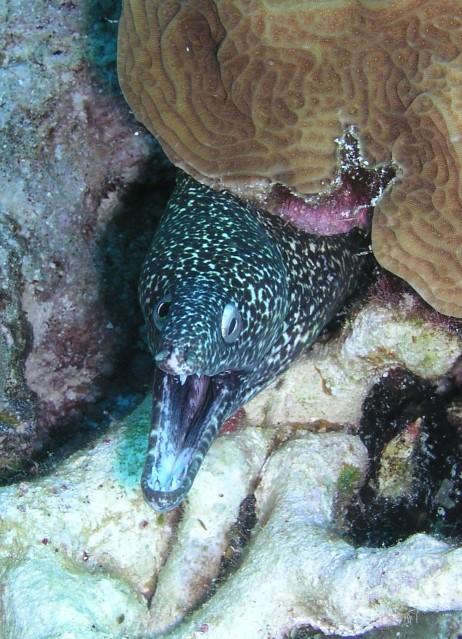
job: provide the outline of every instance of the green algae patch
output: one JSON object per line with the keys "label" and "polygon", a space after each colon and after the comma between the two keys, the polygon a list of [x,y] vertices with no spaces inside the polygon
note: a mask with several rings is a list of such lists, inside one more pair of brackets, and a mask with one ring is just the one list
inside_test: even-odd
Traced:
{"label": "green algae patch", "polygon": [[120,434],[120,440],[116,449],[115,474],[116,478],[126,487],[132,488],[139,485],[141,474],[145,461],[151,417],[151,398],[149,395],[124,422]]}
{"label": "green algae patch", "polygon": [[20,423],[16,416],[15,416],[10,413],[4,411],[0,411],[0,429],[2,426],[11,427],[15,427],[19,425]]}
{"label": "green algae patch", "polygon": [[346,498],[351,496],[357,487],[361,479],[361,470],[356,466],[348,464],[345,464],[340,471],[337,481],[337,490],[340,497]]}

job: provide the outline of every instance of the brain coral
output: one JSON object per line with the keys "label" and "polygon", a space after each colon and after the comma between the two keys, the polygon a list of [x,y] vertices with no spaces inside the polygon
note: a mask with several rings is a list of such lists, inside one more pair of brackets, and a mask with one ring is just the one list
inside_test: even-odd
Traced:
{"label": "brain coral", "polygon": [[137,118],[158,137],[170,159],[198,179],[216,187],[269,189],[274,183],[281,183],[301,195],[328,190],[338,174],[336,140],[349,126],[356,129],[364,156],[371,164],[393,162],[399,175],[376,206],[372,235],[374,254],[384,267],[406,279],[437,311],[462,317],[462,195],[460,182],[462,117],[462,0],[195,0],[125,0],[119,35],[119,75],[122,88]]}

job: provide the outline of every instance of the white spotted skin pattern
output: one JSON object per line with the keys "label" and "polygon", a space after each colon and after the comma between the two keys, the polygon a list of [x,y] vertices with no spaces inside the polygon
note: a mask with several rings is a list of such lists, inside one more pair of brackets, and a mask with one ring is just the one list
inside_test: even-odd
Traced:
{"label": "white spotted skin pattern", "polygon": [[[240,202],[228,192],[217,192],[181,174],[155,236],[141,274],[140,298],[149,333],[150,347],[154,355],[165,344],[174,345],[188,352],[195,365],[190,372],[212,376],[227,370],[242,371],[248,380],[241,401],[245,401],[285,369],[302,350],[313,342],[338,309],[355,284],[363,259],[349,235],[322,237],[308,235],[279,218]],[[244,327],[236,343],[226,344],[220,334],[221,317],[224,306],[233,301],[240,311]],[[172,296],[171,310],[161,335],[154,325],[152,314],[157,303],[169,291]]]}
{"label": "white spotted skin pattern", "polygon": [[[218,193],[183,176],[179,181],[155,236],[141,275],[140,296],[145,317],[148,325],[150,346],[154,353],[174,345],[194,359],[193,373],[212,376],[224,370],[247,370],[262,358],[277,338],[281,324],[288,311],[289,299],[286,268],[281,252],[252,209],[240,205],[225,192]],[[224,306],[233,301],[239,309],[243,326],[238,342],[226,345],[221,334],[221,320]],[[160,336],[152,320],[152,313],[158,301],[169,292],[172,298],[169,316]]]}
{"label": "white spotted skin pattern", "polygon": [[[148,329],[149,345],[158,366],[154,380],[152,426],[142,484],[146,499],[156,510],[165,511],[176,507],[188,492],[205,455],[223,422],[287,368],[302,351],[314,341],[354,287],[364,262],[363,246],[358,246],[357,234],[322,237],[309,235],[278,218],[241,202],[227,192],[216,192],[181,173],[140,274],[140,299]],[[242,329],[236,341],[227,344],[220,333],[223,309],[231,302],[240,310]],[[208,378],[210,391],[198,417],[194,418],[196,395],[192,388]],[[161,326],[155,326],[154,313],[158,304],[168,293],[171,306]]]}

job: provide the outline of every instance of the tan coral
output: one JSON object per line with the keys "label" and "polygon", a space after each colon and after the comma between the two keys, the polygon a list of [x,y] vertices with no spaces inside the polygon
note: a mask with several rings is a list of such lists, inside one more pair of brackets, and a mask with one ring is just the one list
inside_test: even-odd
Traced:
{"label": "tan coral", "polygon": [[357,128],[364,156],[372,163],[395,162],[400,175],[376,207],[372,236],[375,255],[383,266],[407,280],[437,311],[462,317],[462,190],[459,178],[461,170],[462,98],[462,0],[345,0],[341,1],[269,0],[125,0],[119,35],[119,75],[122,88],[135,114],[159,139],[170,158],[194,177],[213,186],[239,189],[243,184],[263,191],[277,181],[304,195],[328,189],[337,175],[336,140],[349,125]]}

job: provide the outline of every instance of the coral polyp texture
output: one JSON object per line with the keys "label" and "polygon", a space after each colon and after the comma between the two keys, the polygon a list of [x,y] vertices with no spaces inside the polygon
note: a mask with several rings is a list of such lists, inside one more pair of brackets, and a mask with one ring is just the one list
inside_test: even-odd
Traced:
{"label": "coral polyp texture", "polygon": [[380,264],[406,280],[436,309],[448,315],[462,316],[462,221],[461,164],[462,102],[461,98],[462,4],[459,0],[436,2],[428,0],[345,0],[341,1],[281,0],[125,0],[119,35],[119,77],[124,94],[138,118],[154,133],[173,162],[201,181],[216,187],[232,188],[236,192],[268,192],[278,182],[300,195],[325,192],[334,187],[339,175],[336,141],[349,126],[356,130],[364,157],[371,164],[394,163],[398,177],[376,205],[372,232],[373,250]]}

